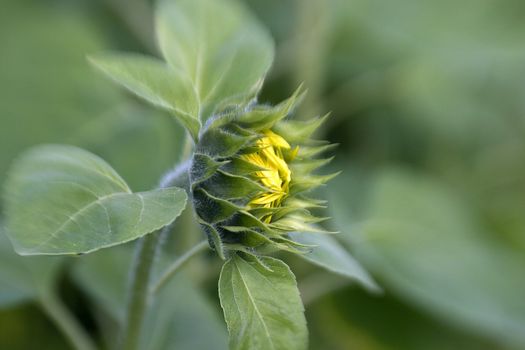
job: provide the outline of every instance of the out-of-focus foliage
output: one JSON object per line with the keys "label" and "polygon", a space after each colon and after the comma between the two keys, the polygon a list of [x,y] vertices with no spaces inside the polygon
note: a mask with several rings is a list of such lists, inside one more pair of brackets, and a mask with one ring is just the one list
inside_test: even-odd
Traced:
{"label": "out-of-focus foliage", "polygon": [[349,230],[343,236],[356,250],[368,267],[377,273],[393,290],[417,305],[455,324],[493,337],[503,343],[524,344],[522,330],[525,326],[525,304],[522,299],[525,288],[525,276],[520,269],[525,263],[525,257],[517,250],[503,244],[480,224],[471,211],[462,204],[457,195],[448,188],[430,179],[393,170],[387,170],[374,176],[369,183],[359,183],[358,187],[370,186],[370,192],[359,198],[363,201],[362,213],[350,216],[344,202],[353,184],[351,177],[342,177],[332,202],[334,214],[340,226]]}
{"label": "out-of-focus foliage", "polygon": [[83,123],[98,116],[117,102],[118,94],[89,70],[86,65],[84,56],[88,52],[101,49],[103,45],[102,37],[95,30],[95,26],[85,16],[70,9],[53,8],[41,2],[24,1],[3,1],[0,16],[0,41],[2,48],[0,58],[0,78],[1,99],[0,110],[2,125],[0,129],[2,144],[0,156],[0,173],[3,179],[10,161],[21,149],[31,144],[51,141],[66,142],[71,133]]}
{"label": "out-of-focus foliage", "polygon": [[[0,224],[0,347],[8,349],[27,349],[37,347],[53,349],[67,349],[65,342],[61,336],[40,311],[25,304],[32,301],[42,305],[45,299],[54,294],[60,271],[64,258],[21,257],[15,253],[4,232],[4,228]],[[32,327],[27,327],[28,323]]]}
{"label": "out-of-focus foliage", "polygon": [[[162,291],[150,312],[146,321],[144,337],[141,341],[141,348],[156,350],[177,348],[184,349],[227,349],[227,333],[219,314],[202,292],[198,290],[187,277],[181,275],[176,278]],[[77,264],[73,270],[73,276],[77,283],[84,288],[94,301],[93,305],[100,314],[108,313],[114,324],[103,331],[108,345],[114,345],[117,340],[114,335],[119,331],[114,325],[122,324],[125,310],[125,300],[121,297],[125,294],[127,283],[127,270],[132,260],[133,254],[131,247],[118,247],[111,250],[103,250],[87,257]]]}
{"label": "out-of-focus foliage", "polygon": [[312,333],[312,349],[350,349],[384,350],[391,349],[416,350],[422,349],[437,350],[450,349],[487,350],[502,349],[497,343],[479,336],[464,332],[442,322],[437,321],[408,303],[404,303],[388,294],[381,297],[372,297],[355,288],[345,288],[335,293],[332,297],[323,299],[308,308],[307,317],[311,320],[309,324],[310,330],[317,330]]}
{"label": "out-of-focus foliage", "polygon": [[62,337],[58,331],[53,325],[47,316],[30,304],[26,304],[0,312],[0,344],[3,349],[22,350],[39,348],[40,349],[67,350],[71,348]]}
{"label": "out-of-focus foliage", "polygon": [[52,288],[58,279],[58,274],[63,258],[46,258],[38,257],[24,258],[16,254],[12,248],[4,232],[3,226],[0,229],[0,308],[4,308],[25,302],[29,300],[38,299],[40,294]]}
{"label": "out-of-focus foliage", "polygon": [[[280,101],[303,80],[310,92],[300,113],[306,117],[332,110],[332,116],[325,131],[330,141],[339,143],[336,168],[345,169],[333,186],[329,185],[331,215],[336,219],[331,228],[342,232],[335,238],[346,244],[372,273],[385,294],[371,296],[351,286],[330,294],[342,283],[318,277],[310,266],[299,261],[294,266],[305,299],[312,349],[519,349],[525,347],[525,288],[523,278],[525,251],[525,24],[525,4],[519,0],[416,1],[362,0],[248,0],[250,4],[277,40],[277,56],[261,100]],[[161,174],[177,160],[183,137],[182,132],[167,116],[149,109],[100,79],[86,63],[85,56],[108,48],[151,53],[151,15],[148,1],[88,0],[3,0],[0,13],[0,182],[12,158],[28,146],[44,142],[67,143],[85,147],[107,160],[136,191],[150,189]],[[34,346],[26,337],[42,336],[39,346],[54,349],[65,347],[59,335],[35,308],[17,304],[37,297],[27,274],[6,289],[7,275],[22,275],[26,268],[4,242],[0,254],[0,299],[11,304],[0,312],[0,349],[23,349]],[[96,286],[97,271],[86,266],[100,264],[100,287],[81,292],[66,283],[61,293],[92,297],[97,304],[113,304],[123,294],[110,287],[114,278],[104,259],[90,262],[79,257],[79,267],[58,276],[63,280],[75,279],[81,287]],[[209,287],[210,295],[217,296],[215,283],[207,284],[208,274],[217,273],[206,260],[206,268],[197,269],[192,279]],[[220,318],[219,310],[194,306],[178,313],[199,318],[211,314]],[[196,328],[173,326],[180,341],[192,341]],[[70,302],[77,314],[97,318],[100,311]],[[223,329],[208,332],[219,335],[188,347],[210,346],[206,341],[214,338],[224,348],[226,340]],[[90,326],[91,333],[103,339],[105,330]],[[84,322],[88,327],[94,321],[88,317]]]}
{"label": "out-of-focus foliage", "polygon": [[[143,190],[154,185],[160,175],[176,160],[183,136],[179,128],[162,115],[145,108],[136,106],[95,73],[86,60],[86,55],[110,47],[110,43],[97,28],[96,18],[88,15],[89,4],[80,2],[76,6],[58,1],[44,2],[24,0],[20,1],[3,1],[0,13],[0,44],[2,48],[0,56],[0,114],[1,118],[0,139],[3,143],[0,152],[0,181],[4,181],[6,171],[12,159],[22,150],[31,145],[47,142],[76,144],[93,150],[115,165],[116,170],[124,176],[133,189]],[[156,157],[151,157],[152,152],[156,152]]]}

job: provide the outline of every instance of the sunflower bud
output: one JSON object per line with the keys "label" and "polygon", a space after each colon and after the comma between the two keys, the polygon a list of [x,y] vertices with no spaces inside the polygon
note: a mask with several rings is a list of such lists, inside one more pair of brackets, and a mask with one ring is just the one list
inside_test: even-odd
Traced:
{"label": "sunflower bud", "polygon": [[325,183],[336,175],[314,175],[313,171],[327,163],[332,159],[313,159],[333,146],[329,143],[309,139],[327,116],[306,122],[290,120],[289,115],[302,97],[297,93],[277,106],[255,105],[231,107],[210,119],[202,131],[193,158],[190,173],[191,188],[195,210],[199,221],[208,236],[211,245],[223,259],[227,250],[239,250],[252,253],[264,254],[279,250],[302,252],[306,247],[288,238],[288,233],[295,231],[308,232],[320,232],[319,228],[314,224],[325,219],[313,216],[309,211],[313,208],[323,207],[324,202],[306,197],[307,192]]}

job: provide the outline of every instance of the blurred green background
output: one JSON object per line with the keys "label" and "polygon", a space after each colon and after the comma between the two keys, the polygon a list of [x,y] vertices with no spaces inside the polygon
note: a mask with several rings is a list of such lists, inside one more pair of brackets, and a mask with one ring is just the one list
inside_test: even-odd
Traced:
{"label": "blurred green background", "polygon": [[[331,227],[342,232],[338,237],[384,288],[383,295],[373,295],[334,276],[290,258],[305,302],[312,349],[525,349],[525,20],[525,3],[521,0],[397,0],[246,0],[248,4],[271,31],[277,43],[277,57],[260,100],[278,103],[304,81],[309,93],[297,116],[304,119],[332,110],[332,115],[321,136],[339,144],[333,168],[344,170],[324,191],[330,202]],[[137,190],[149,189],[178,159],[184,133],[167,115],[152,109],[104,80],[86,63],[86,54],[108,50],[123,50],[156,54],[152,25],[151,2],[144,0],[0,0],[0,182],[4,181],[10,163],[21,150],[38,143],[65,143],[81,146],[103,157]],[[61,297],[100,342],[109,345],[115,338],[115,325],[98,321],[111,318],[118,323],[128,255],[127,247],[79,258],[49,274],[35,268],[40,260],[16,257],[3,236],[0,243],[0,349],[69,349],[69,345],[40,307],[41,286],[57,282]],[[177,339],[177,349],[225,348],[225,331],[215,289],[219,262],[212,257],[191,264],[191,278],[182,276],[184,286],[161,298],[180,316],[174,320],[164,309],[154,314],[150,334],[157,348],[169,348],[170,337],[157,341],[160,327]],[[175,251],[202,237],[194,229],[192,237],[173,243]]]}

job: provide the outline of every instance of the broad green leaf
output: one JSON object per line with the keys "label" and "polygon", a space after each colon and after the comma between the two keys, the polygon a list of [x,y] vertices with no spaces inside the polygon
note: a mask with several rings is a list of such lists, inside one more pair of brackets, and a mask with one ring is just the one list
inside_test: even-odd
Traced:
{"label": "broad green leaf", "polygon": [[304,310],[297,287],[295,278],[288,266],[281,261],[270,257],[264,257],[259,260],[249,257],[243,258],[236,254],[223,265],[219,282],[219,295],[230,335],[230,349],[256,350],[271,349],[303,350],[307,348],[308,338]]}
{"label": "broad green leaf", "polygon": [[[522,299],[525,292],[524,257],[513,247],[505,244],[480,224],[479,218],[458,199],[458,194],[437,181],[433,181],[401,171],[384,171],[370,183],[370,190],[361,202],[369,204],[364,208],[360,229],[354,231],[353,235],[343,235],[354,247],[358,255],[366,266],[382,279],[385,288],[395,291],[398,295],[458,327],[464,327],[505,344],[519,347],[525,345],[525,304]],[[332,194],[333,215],[342,227],[351,227],[345,192],[340,188]],[[351,182],[341,179],[341,184],[348,188]]]}
{"label": "broad green leaf", "polygon": [[151,103],[170,111],[190,133],[195,140],[201,127],[198,118],[199,102],[196,97],[190,81],[179,70],[171,69],[166,63],[154,58],[136,54],[125,54],[114,53],[94,56],[90,58],[90,62],[115,81]]}
{"label": "broad green leaf", "polygon": [[173,69],[182,72],[191,82],[200,104],[199,120],[207,120],[217,105],[225,101],[234,102],[251,97],[257,93],[272,62],[274,53],[273,42],[266,31],[241,3],[234,0],[181,0],[177,1],[163,0],[157,10],[157,35],[163,55]]}
{"label": "broad green leaf", "polygon": [[[227,332],[217,310],[183,273],[178,273],[163,289],[155,298],[149,311],[145,323],[143,336],[140,348],[153,350],[186,349],[205,350],[212,349],[223,350],[227,349]],[[131,265],[134,251],[125,245],[109,250],[103,250],[91,255],[80,258],[72,271],[74,279],[93,300],[97,306],[118,324],[122,324],[124,316],[126,288],[128,284],[128,270]],[[110,346],[114,345],[116,329],[107,329]]]}
{"label": "broad green leaf", "polygon": [[7,232],[18,253],[24,255],[49,254],[80,254],[123,243],[140,237],[171,223],[180,213],[185,206],[187,196],[182,189],[174,188],[159,189],[147,192],[132,193],[122,178],[105,162],[97,156],[75,147],[68,146],[44,145],[33,149],[22,155],[14,165],[8,177],[5,199],[7,218]]}
{"label": "broad green leaf", "polygon": [[23,257],[16,254],[4,231],[3,227],[0,224],[0,309],[6,307],[32,300],[37,299],[42,291],[47,291],[51,289],[56,281],[57,273],[63,260],[62,258],[52,257]]}
{"label": "broad green leaf", "polygon": [[359,262],[355,260],[349,252],[335,239],[326,234],[320,234],[300,232],[295,232],[290,234],[292,239],[302,244],[313,246],[310,253],[303,254],[299,254],[299,256],[309,261],[330,271],[334,272],[358,282],[370,291],[377,292],[381,291],[381,289]]}

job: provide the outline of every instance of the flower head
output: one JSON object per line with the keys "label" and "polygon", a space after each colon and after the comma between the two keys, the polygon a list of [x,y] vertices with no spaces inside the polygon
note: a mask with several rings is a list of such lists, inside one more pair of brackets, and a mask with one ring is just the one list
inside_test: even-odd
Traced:
{"label": "flower head", "polygon": [[[269,190],[263,191],[250,200],[248,204],[249,208],[276,208],[280,206],[289,193],[291,178],[291,171],[284,157],[284,153],[291,153],[291,147],[285,139],[268,129],[262,132],[263,136],[257,140],[255,144],[258,150],[252,153],[241,155],[241,158],[262,169],[253,173],[253,177]],[[262,219],[266,222],[271,222],[271,214]]]}
{"label": "flower head", "polygon": [[331,159],[312,159],[333,146],[329,143],[310,139],[315,130],[319,127],[325,118],[318,118],[312,121],[304,122],[289,119],[290,114],[302,97],[297,93],[277,106],[255,104],[227,108],[221,113],[210,119],[200,135],[190,172],[191,189],[196,213],[210,240],[210,244],[222,258],[229,249],[262,254],[281,249],[297,252],[303,251],[305,247],[289,238],[288,233],[295,231],[321,231],[313,224],[321,220],[310,213],[311,208],[322,207],[323,202],[306,197],[306,193],[337,175],[314,175],[313,171],[327,163]]}

